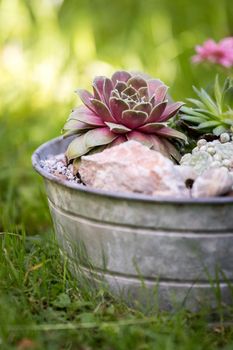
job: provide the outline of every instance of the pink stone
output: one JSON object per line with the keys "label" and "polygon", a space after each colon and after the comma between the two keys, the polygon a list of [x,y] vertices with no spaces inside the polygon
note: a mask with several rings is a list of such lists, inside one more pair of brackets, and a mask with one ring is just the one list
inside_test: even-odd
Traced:
{"label": "pink stone", "polygon": [[190,193],[185,186],[183,178],[176,169],[172,161],[165,157],[159,152],[152,150],[138,142],[134,141],[129,141],[108,149],[100,153],[84,156],[82,158],[79,172],[83,182],[87,185],[98,189],[119,192],[133,192],[150,195],[157,196],[188,197]]}

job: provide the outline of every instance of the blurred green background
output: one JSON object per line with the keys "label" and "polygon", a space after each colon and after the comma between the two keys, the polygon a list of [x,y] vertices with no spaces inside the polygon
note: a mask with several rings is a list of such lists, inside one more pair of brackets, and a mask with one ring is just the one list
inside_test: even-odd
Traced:
{"label": "blurred green background", "polygon": [[194,47],[208,38],[220,39],[233,34],[233,11],[232,0],[119,0],[115,1],[99,0],[0,0],[0,162],[1,166],[0,177],[0,230],[19,231],[24,227],[29,234],[41,233],[50,225],[50,221],[41,180],[31,169],[30,155],[39,144],[58,135],[72,107],[79,103],[73,91],[78,87],[89,87],[94,75],[109,75],[115,70],[121,68],[144,71],[165,81],[171,88],[171,94],[176,99],[183,100],[192,94],[192,85],[207,85],[215,76],[215,67],[192,66],[190,59],[194,52]]}

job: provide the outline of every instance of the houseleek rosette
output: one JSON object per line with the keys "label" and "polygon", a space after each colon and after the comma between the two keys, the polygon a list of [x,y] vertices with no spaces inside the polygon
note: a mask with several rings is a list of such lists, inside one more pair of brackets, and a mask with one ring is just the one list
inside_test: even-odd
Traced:
{"label": "houseleek rosette", "polygon": [[87,153],[96,151],[119,144],[128,140],[135,140],[142,143],[152,149],[160,152],[166,156],[179,160],[180,155],[172,140],[180,139],[186,141],[186,136],[182,133],[172,128],[168,127],[168,120],[177,114],[183,104],[182,102],[170,103],[167,96],[168,87],[161,81],[156,79],[148,79],[141,75],[134,75],[124,71],[116,71],[110,79],[103,76],[96,77],[93,82],[93,94],[85,90],[78,89],[77,92],[83,104],[72,111],[63,129],[65,138],[71,135],[77,135],[69,145],[66,154],[68,161],[76,159]]}

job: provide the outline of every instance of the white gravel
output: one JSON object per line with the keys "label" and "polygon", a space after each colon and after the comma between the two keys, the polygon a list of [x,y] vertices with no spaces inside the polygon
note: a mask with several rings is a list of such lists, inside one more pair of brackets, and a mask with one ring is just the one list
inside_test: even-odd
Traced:
{"label": "white gravel", "polygon": [[71,164],[67,166],[66,159],[64,154],[59,154],[55,156],[49,156],[46,160],[42,160],[40,161],[40,165],[45,171],[58,177],[61,179],[66,180],[73,183],[77,183],[80,184],[81,180],[75,175],[73,175],[73,165]]}

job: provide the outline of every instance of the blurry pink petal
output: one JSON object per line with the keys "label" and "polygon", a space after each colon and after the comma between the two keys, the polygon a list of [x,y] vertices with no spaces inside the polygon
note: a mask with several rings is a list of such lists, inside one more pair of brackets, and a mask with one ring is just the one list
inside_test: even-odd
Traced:
{"label": "blurry pink petal", "polygon": [[204,61],[209,62],[216,64],[222,65],[223,66],[229,68],[233,65],[233,37],[229,37],[223,39],[218,43],[210,39],[205,42],[204,42],[202,46],[197,46],[196,49],[197,55],[193,56],[192,59],[193,62],[196,63]]}
{"label": "blurry pink petal", "polygon": [[206,50],[209,50],[210,52],[217,49],[218,48],[218,44],[213,40],[212,39],[208,39],[208,40],[204,42],[203,48]]}
{"label": "blurry pink petal", "polygon": [[227,37],[223,39],[218,43],[222,46],[220,47],[223,47],[233,49],[233,37]]}
{"label": "blurry pink petal", "polygon": [[219,63],[223,66],[227,68],[230,68],[232,66],[233,62],[233,60],[232,60],[228,58],[224,57],[219,59]]}

